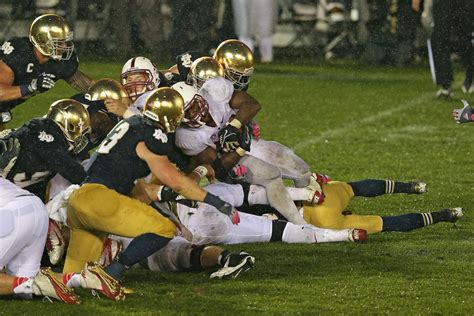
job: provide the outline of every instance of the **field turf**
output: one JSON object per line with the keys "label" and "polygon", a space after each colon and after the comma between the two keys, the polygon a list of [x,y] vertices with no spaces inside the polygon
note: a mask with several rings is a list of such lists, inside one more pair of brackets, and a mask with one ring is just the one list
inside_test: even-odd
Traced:
{"label": "field turf", "polygon": [[[328,174],[334,179],[346,181],[371,178],[385,178],[401,180],[422,180],[428,183],[430,192],[421,196],[387,196],[370,199],[359,198],[352,201],[348,209],[361,214],[393,215],[461,206],[465,208],[466,214],[456,225],[443,223],[408,233],[387,233],[370,236],[365,244],[290,245],[281,243],[265,244],[246,244],[227,247],[233,250],[246,250],[256,257],[256,267],[237,280],[223,281],[210,280],[205,273],[158,274],[143,270],[136,270],[126,274],[125,283],[136,291],[124,301],[117,303],[105,299],[99,300],[82,290],[83,305],[69,306],[56,302],[52,304],[39,300],[22,302],[5,299],[0,300],[0,314],[86,314],[131,315],[177,314],[188,315],[293,314],[472,314],[474,310],[474,225],[472,213],[474,190],[473,146],[474,124],[458,125],[451,118],[451,109],[462,106],[458,99],[450,101],[437,100],[427,67],[406,68],[373,68],[352,64],[314,66],[307,64],[275,64],[268,66],[258,66],[249,92],[261,102],[262,109],[257,118],[262,127],[262,138],[278,141],[291,147],[317,171]],[[43,114],[51,101],[71,95],[74,91],[62,83],[48,93],[36,97],[15,109],[13,127],[30,118]],[[95,78],[108,77],[116,78],[122,67],[118,64],[86,63],[81,64],[82,70]],[[462,96],[459,86],[463,78],[457,77],[456,97]],[[474,94],[466,98],[474,103]]]}

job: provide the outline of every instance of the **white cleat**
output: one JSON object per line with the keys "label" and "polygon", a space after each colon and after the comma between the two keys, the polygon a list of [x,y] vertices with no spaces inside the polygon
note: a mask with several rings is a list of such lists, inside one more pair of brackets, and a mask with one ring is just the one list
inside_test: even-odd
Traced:
{"label": "white cleat", "polygon": [[462,207],[456,207],[454,208],[450,208],[449,211],[451,212],[449,220],[449,222],[456,223],[460,218],[464,216],[464,212]]}
{"label": "white cleat", "polygon": [[73,290],[65,285],[54,276],[50,268],[42,268],[34,278],[32,286],[33,291],[34,295],[40,296],[44,296],[57,299],[65,303],[72,304],[80,304],[81,302],[79,296],[75,294]]}
{"label": "white cleat", "polygon": [[243,273],[247,271],[253,267],[255,262],[255,258],[247,253],[245,252],[241,252],[237,254],[236,253],[232,253],[228,255],[226,260],[224,266],[215,272],[210,275],[210,278],[229,279],[229,278],[234,279]]}
{"label": "white cleat", "polygon": [[57,265],[62,258],[64,254],[65,250],[65,242],[59,224],[55,220],[49,219],[49,223],[46,244],[46,248],[48,255],[50,261],[52,265]]}

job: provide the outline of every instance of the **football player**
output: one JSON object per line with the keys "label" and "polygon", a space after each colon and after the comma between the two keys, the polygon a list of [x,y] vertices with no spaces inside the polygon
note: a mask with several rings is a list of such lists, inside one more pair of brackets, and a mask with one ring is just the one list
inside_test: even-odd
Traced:
{"label": "football player", "polygon": [[[309,185],[311,180],[311,174],[309,165],[299,157],[289,148],[277,142],[264,140],[260,138],[260,131],[257,123],[252,122],[250,127],[253,138],[250,147],[249,154],[277,166],[280,170],[283,178],[293,180],[295,187],[304,187]],[[191,66],[188,82],[196,89],[200,88],[206,80],[217,77],[223,77],[223,67],[213,57],[201,57],[194,61]]]}
{"label": "football player", "polygon": [[60,16],[53,14],[46,14],[40,16],[33,21],[30,28],[29,37],[21,37],[13,38],[4,42],[0,49],[0,130],[4,128],[5,124],[11,120],[11,109],[22,103],[31,96],[47,91],[52,88],[57,80],[63,79],[78,91],[86,92],[92,83],[91,79],[78,70],[78,59],[74,52],[73,34],[67,22]]}
{"label": "football player", "polygon": [[[0,273],[0,295],[7,295],[16,294],[26,298],[35,295],[45,295],[65,301],[74,300],[75,296],[72,291],[62,285],[60,281],[55,278],[50,269],[39,269],[48,227],[48,216],[45,206],[40,199],[27,191],[20,188],[4,178],[0,178],[0,269],[5,267],[5,273]],[[4,151],[1,155],[8,155]],[[11,158],[16,157],[12,154]]]}
{"label": "football player", "polygon": [[27,122],[19,128],[5,134],[2,139],[6,141],[10,139],[17,139],[20,144],[20,150],[16,158],[9,161],[0,161],[1,176],[10,180],[17,185],[38,196],[44,201],[48,181],[58,173],[72,183],[81,183],[85,178],[85,170],[73,156],[78,153],[87,145],[88,141],[87,135],[90,131],[90,122],[88,112],[82,104],[74,100],[68,99],[62,99],[51,104],[46,117],[33,119]]}
{"label": "football player", "polygon": [[[104,276],[105,274],[101,268],[95,264],[89,263],[81,273],[64,275],[55,275],[50,268],[40,268],[40,263],[45,243],[48,226],[48,214],[45,206],[40,199],[29,192],[20,188],[4,178],[0,178],[0,269],[5,268],[5,273],[0,273],[0,295],[14,295],[24,298],[30,298],[34,295],[51,297],[70,304],[80,304],[80,299],[70,287],[81,287],[90,289],[99,290],[104,293],[113,293],[108,296],[123,298],[123,294],[118,296],[116,292],[123,293],[124,289],[119,286],[114,287]],[[1,152],[5,156],[14,157],[11,150]]]}
{"label": "football player", "polygon": [[[118,123],[98,148],[87,167],[87,178],[84,184],[69,196],[68,223],[71,229],[71,238],[65,261],[64,272],[79,272],[85,262],[97,260],[100,255],[104,239],[107,233],[134,238],[129,247],[111,264],[105,269],[110,278],[119,279],[125,270],[163,247],[175,235],[176,227],[172,221],[159,214],[153,207],[127,196],[133,188],[135,180],[146,176],[151,173],[160,181],[188,199],[204,202],[212,205],[230,217],[233,223],[238,224],[238,214],[232,206],[202,189],[192,180],[178,172],[171,164],[168,158],[175,151],[174,144],[169,143],[167,133],[172,133],[180,123],[183,113],[184,102],[180,94],[173,89],[164,87],[156,90],[148,97],[142,116],[133,116]],[[178,166],[183,162],[174,161]]]}
{"label": "football player", "polygon": [[121,83],[127,92],[134,109],[137,109],[132,114],[138,114],[142,112],[146,99],[154,89],[161,87],[168,87],[173,84],[160,72],[158,70],[153,62],[149,58],[138,56],[130,59],[123,65],[121,76]]}
{"label": "football player", "polygon": [[246,91],[249,86],[251,77],[254,72],[254,59],[253,54],[249,47],[239,40],[234,39],[230,39],[222,42],[217,48],[214,53],[213,58],[217,60],[223,67],[225,71],[225,77],[234,84],[234,90]]}
{"label": "football player", "polygon": [[350,183],[335,181],[328,181],[322,185],[325,196],[324,201],[319,205],[304,205],[304,217],[307,222],[318,227],[333,229],[343,229],[353,227],[357,227],[366,230],[368,234],[390,231],[408,231],[441,222],[455,222],[464,215],[462,208],[453,208],[432,212],[405,214],[397,216],[357,215],[345,210],[353,196],[373,197],[385,194],[401,193],[412,194],[420,194],[426,192],[426,184],[422,182],[414,182],[406,183],[387,180],[373,180],[369,179]]}
{"label": "football player", "polygon": [[[176,144],[187,156],[195,156],[197,161],[202,164],[212,164],[217,176],[221,181],[225,181],[228,173],[237,163],[244,166],[250,171],[245,177],[245,181],[254,184],[259,184],[265,187],[271,205],[279,211],[289,221],[296,224],[305,224],[304,220],[298,212],[293,202],[287,192],[281,176],[281,172],[279,168],[271,163],[247,154],[250,150],[251,142],[247,127],[242,124],[249,123],[248,116],[242,119],[240,113],[242,104],[248,106],[258,102],[244,91],[235,91],[231,82],[223,78],[217,77],[206,81],[200,90],[196,91],[193,87],[182,82],[174,85],[173,88],[177,89],[186,99],[186,108],[182,126],[177,129],[176,136]],[[312,183],[315,202],[321,197],[318,184]],[[220,149],[225,152],[217,156]],[[275,154],[269,161],[277,159]],[[240,132],[242,126],[244,132]]]}

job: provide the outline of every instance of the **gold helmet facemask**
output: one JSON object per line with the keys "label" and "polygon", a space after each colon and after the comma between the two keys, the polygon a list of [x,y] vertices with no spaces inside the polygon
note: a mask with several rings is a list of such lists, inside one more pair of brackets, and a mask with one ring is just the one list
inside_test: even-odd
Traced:
{"label": "gold helmet facemask", "polygon": [[242,41],[231,39],[223,42],[218,46],[213,56],[224,68],[226,78],[232,82],[236,90],[243,90],[247,88],[254,71],[254,60],[252,51]]}
{"label": "gold helmet facemask", "polygon": [[59,126],[67,140],[71,143],[73,153],[77,154],[83,150],[87,145],[89,141],[87,136],[91,131],[89,113],[83,104],[75,100],[69,99],[63,99],[52,103],[46,116],[55,122]]}
{"label": "gold helmet facemask", "polygon": [[200,57],[193,62],[191,66],[188,78],[188,82],[198,91],[202,86],[206,80],[217,77],[224,77],[225,75],[223,66],[212,57]]}
{"label": "gold helmet facemask", "polygon": [[71,57],[74,49],[73,38],[73,33],[64,18],[55,14],[44,14],[35,19],[32,23],[30,29],[29,38],[31,42],[43,55],[48,56],[56,60],[69,60]]}
{"label": "gold helmet facemask", "polygon": [[143,115],[152,121],[153,123],[158,125],[163,128],[168,133],[174,132],[179,125],[184,115],[184,100],[180,93],[173,89],[168,87],[163,87],[154,90],[146,99],[143,111]]}

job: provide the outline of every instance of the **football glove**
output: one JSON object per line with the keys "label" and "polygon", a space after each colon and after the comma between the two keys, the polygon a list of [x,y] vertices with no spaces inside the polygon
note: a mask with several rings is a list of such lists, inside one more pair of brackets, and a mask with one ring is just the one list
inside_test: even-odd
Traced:
{"label": "football glove", "polygon": [[252,121],[248,124],[251,130],[252,137],[257,140],[259,140],[261,136],[261,131],[260,126],[257,122],[253,121]]}
{"label": "football glove", "polygon": [[[238,127],[234,126],[240,124],[239,120],[234,119],[222,129],[219,132],[219,147],[222,151],[227,152],[235,151],[239,146],[240,132]],[[237,121],[237,123],[233,122]]]}
{"label": "football glove", "polygon": [[8,174],[15,164],[20,151],[20,143],[18,139],[13,137],[6,139],[0,139],[0,176],[6,178]]}
{"label": "football glove", "polygon": [[231,222],[235,225],[239,225],[240,219],[238,211],[230,204],[220,199],[219,197],[212,194],[208,192],[204,200],[204,203],[214,206],[217,210],[226,215],[230,217]]}
{"label": "football glove", "polygon": [[460,124],[465,123],[472,122],[474,117],[473,116],[473,110],[472,108],[466,100],[461,100],[464,106],[463,108],[458,109],[454,109],[452,114],[455,121]]}
{"label": "football glove", "polygon": [[182,204],[192,208],[196,208],[197,207],[197,203],[198,202],[187,199],[183,196],[177,193],[170,188],[166,186],[162,186],[158,192],[157,194],[158,202],[174,202]]}
{"label": "football glove", "polygon": [[41,73],[37,78],[32,80],[28,86],[28,90],[30,95],[34,94],[38,92],[41,93],[47,91],[53,87],[54,87],[55,83],[54,78],[56,78],[56,76],[52,74],[46,73]]}
{"label": "football glove", "polygon": [[248,152],[249,151],[250,151],[252,136],[251,136],[252,131],[250,127],[247,125],[246,125],[242,127],[242,131],[240,135],[239,143],[241,148]]}
{"label": "football glove", "polygon": [[248,172],[248,169],[243,165],[235,165],[229,173],[232,179],[238,181],[243,181],[245,178]]}

